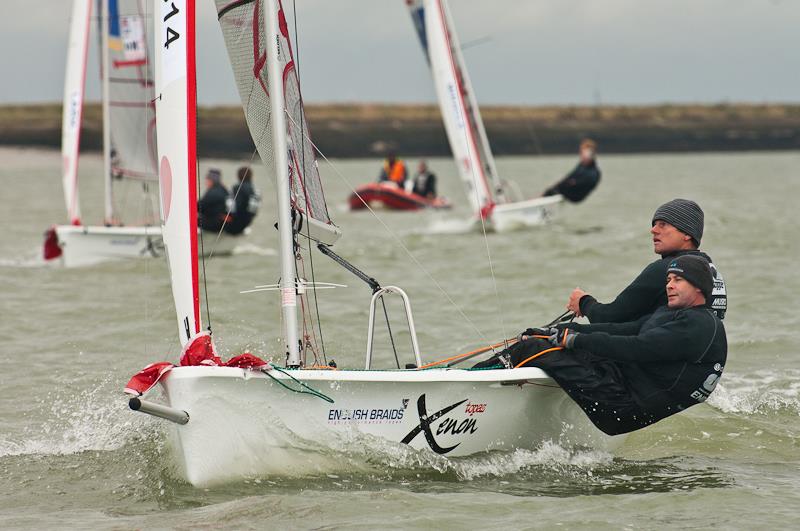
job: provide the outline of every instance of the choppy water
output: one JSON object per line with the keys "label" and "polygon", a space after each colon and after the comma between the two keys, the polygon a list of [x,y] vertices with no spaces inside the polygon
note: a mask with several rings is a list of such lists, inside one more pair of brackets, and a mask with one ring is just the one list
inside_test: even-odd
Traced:
{"label": "choppy water", "polygon": [[[379,214],[391,233],[367,213],[348,213],[342,207],[348,189],[336,172],[354,184],[373,178],[379,161],[342,161],[322,166],[333,217],[346,233],[335,249],[383,283],[401,285],[411,296],[424,357],[435,359],[549,320],[560,312],[572,287],[579,285],[604,300],[614,295],[652,258],[648,224],[655,206],[676,196],[695,198],[706,210],[704,246],[728,280],[730,308],[726,322],[730,351],[723,381],[709,402],[630,436],[617,455],[569,450],[550,443],[533,452],[499,453],[454,461],[392,445],[315,451],[329,466],[305,477],[259,477],[212,489],[196,489],[175,478],[162,423],[128,411],[120,391],[130,375],[150,361],[177,359],[177,342],[166,265],[157,259],[70,270],[42,266],[39,259],[41,234],[48,225],[65,220],[57,153],[0,149],[0,183],[4,205],[0,238],[0,362],[0,528],[263,527],[339,528],[478,528],[482,527],[653,528],[676,527],[784,528],[800,526],[800,351],[798,249],[794,211],[800,194],[799,153],[602,156],[602,185],[584,205],[564,207],[554,224],[530,231],[488,236],[496,283],[496,296],[482,236],[459,230],[468,212],[450,160],[431,160],[443,190],[459,206],[449,213]],[[267,199],[246,250],[232,258],[215,258],[206,265],[212,323],[219,348],[227,356],[249,349],[264,358],[277,354],[278,308],[274,294],[239,295],[241,289],[277,281],[276,235],[271,226],[272,190],[260,165],[255,176]],[[330,261],[318,255],[314,262],[316,280],[348,284],[350,288],[326,292],[320,300],[327,353],[342,366],[361,366],[370,290]],[[500,158],[500,173],[536,192],[572,166],[571,157]],[[82,203],[86,222],[101,218],[100,160],[92,156],[82,159]],[[429,273],[473,323],[468,323],[430,280]],[[236,163],[216,160],[230,183]],[[402,245],[424,266],[421,272]]]}

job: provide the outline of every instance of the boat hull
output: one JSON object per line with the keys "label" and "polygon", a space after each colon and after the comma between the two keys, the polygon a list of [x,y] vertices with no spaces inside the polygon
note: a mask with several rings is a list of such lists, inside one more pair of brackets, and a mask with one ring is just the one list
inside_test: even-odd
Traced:
{"label": "boat hull", "polygon": [[564,201],[561,195],[542,197],[521,201],[498,204],[494,206],[489,220],[491,228],[497,232],[506,232],[528,227],[543,225],[551,220],[558,205]]}
{"label": "boat hull", "polygon": [[298,383],[278,370],[269,371],[273,379],[260,372],[235,368],[198,366],[175,368],[161,381],[170,407],[188,412],[190,421],[184,425],[175,425],[172,439],[181,474],[190,483],[200,487],[260,475],[320,472],[325,449],[349,451],[383,445],[414,448],[448,457],[460,457],[493,450],[536,449],[545,441],[610,450],[622,442],[622,437],[608,437],[594,427],[573,401],[541,370],[534,368],[474,371],[438,369],[423,371],[354,371],[312,370],[286,371],[295,378],[333,400],[332,404],[317,396],[290,392],[277,381],[296,388]]}
{"label": "boat hull", "polygon": [[380,206],[388,209],[413,211],[428,208],[440,209],[452,207],[446,199],[438,197],[431,199],[406,191],[391,183],[369,183],[357,187],[354,193],[348,199],[349,209],[354,210],[364,209],[369,205],[371,209]]}
{"label": "boat hull", "polygon": [[60,261],[64,266],[71,267],[88,266],[103,262],[163,255],[163,245],[160,227],[153,226],[143,227],[121,227],[60,225],[55,227],[55,231],[61,251]]}
{"label": "boat hull", "polygon": [[[53,228],[60,251],[51,261],[58,262],[67,267],[82,267],[113,261],[164,256],[164,249],[161,228],[156,226],[88,226],[58,225]],[[243,236],[247,234],[247,230],[243,235],[232,236],[224,233],[217,240],[217,234],[204,233],[205,244],[199,252],[208,257],[213,251],[213,256],[230,255]]]}

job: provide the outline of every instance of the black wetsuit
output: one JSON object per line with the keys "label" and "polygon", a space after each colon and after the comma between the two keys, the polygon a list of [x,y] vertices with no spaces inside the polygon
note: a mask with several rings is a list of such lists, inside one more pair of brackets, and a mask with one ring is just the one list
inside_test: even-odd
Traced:
{"label": "black wetsuit", "polygon": [[601,173],[594,160],[586,165],[579,163],[574,170],[560,181],[546,190],[543,195],[548,196],[560,194],[569,201],[574,202],[579,202],[585,199],[600,181]]}
{"label": "black wetsuit", "polygon": [[666,305],[667,301],[665,285],[668,265],[674,258],[686,254],[693,254],[701,256],[709,262],[714,280],[714,288],[709,305],[720,319],[724,319],[727,306],[726,287],[722,276],[717,270],[708,255],[700,251],[681,251],[669,254],[649,264],[630,285],[625,288],[611,303],[599,303],[592,295],[584,295],[579,302],[581,313],[594,323],[617,323],[636,320],[643,316],[653,313],[658,307]]}
{"label": "black wetsuit", "polygon": [[424,197],[428,197],[432,198],[436,196],[436,176],[430,172],[426,172],[415,175],[413,193]]}
{"label": "black wetsuit", "polygon": [[226,188],[221,184],[215,184],[207,190],[198,202],[198,224],[200,228],[207,231],[218,232],[222,227],[227,215],[227,202],[229,194]]}
{"label": "black wetsuit", "polygon": [[260,196],[254,189],[250,181],[245,180],[234,186],[231,194],[234,199],[234,204],[231,213],[231,219],[225,226],[225,232],[234,235],[240,234],[251,224],[253,219],[257,213],[260,202]]}
{"label": "black wetsuit", "polygon": [[[727,345],[724,326],[711,310],[705,307],[671,310],[664,305],[651,315],[634,322],[580,325],[572,322],[568,327],[579,332],[572,350],[550,352],[525,364],[541,368],[561,386],[599,429],[610,435],[625,433],[644,427],[706,400],[715,387],[726,363]],[[533,339],[510,347],[507,351],[514,367],[533,354],[552,346],[544,340]]]}

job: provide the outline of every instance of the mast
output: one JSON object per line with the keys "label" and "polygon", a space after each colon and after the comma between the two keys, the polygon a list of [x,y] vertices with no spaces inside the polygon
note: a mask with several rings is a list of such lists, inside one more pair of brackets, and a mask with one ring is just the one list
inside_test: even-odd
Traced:
{"label": "mast", "polygon": [[267,34],[269,35],[267,53],[268,78],[270,97],[278,208],[279,252],[281,267],[281,281],[280,286],[284,333],[287,355],[287,365],[293,367],[300,366],[300,357],[298,335],[297,300],[293,229],[291,221],[291,208],[286,116],[284,112],[285,100],[280,55],[289,52],[281,50],[278,20],[278,8],[276,0],[267,0],[265,13]]}
{"label": "mast", "polygon": [[110,74],[109,41],[109,11],[108,0],[100,0],[101,8],[101,54],[102,66],[101,78],[102,100],[103,138],[103,171],[105,186],[104,202],[105,208],[105,225],[114,224],[114,218],[111,176],[111,145],[110,122],[110,101],[109,78]]}
{"label": "mast", "polygon": [[62,116],[62,136],[63,184],[65,203],[69,221],[72,225],[80,225],[81,214],[80,210],[77,171],[78,167],[80,136],[84,101],[86,69],[92,7],[93,0],[74,0],[71,19],[67,56]]}

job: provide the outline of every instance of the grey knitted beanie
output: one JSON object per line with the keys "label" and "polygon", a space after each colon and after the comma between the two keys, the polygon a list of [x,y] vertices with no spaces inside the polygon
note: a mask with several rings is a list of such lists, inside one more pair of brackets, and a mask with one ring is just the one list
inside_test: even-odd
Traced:
{"label": "grey knitted beanie", "polygon": [[674,199],[658,207],[652,219],[652,225],[655,225],[656,221],[661,220],[666,222],[693,238],[698,246],[702,238],[704,226],[704,213],[698,204],[694,201],[683,199]]}

